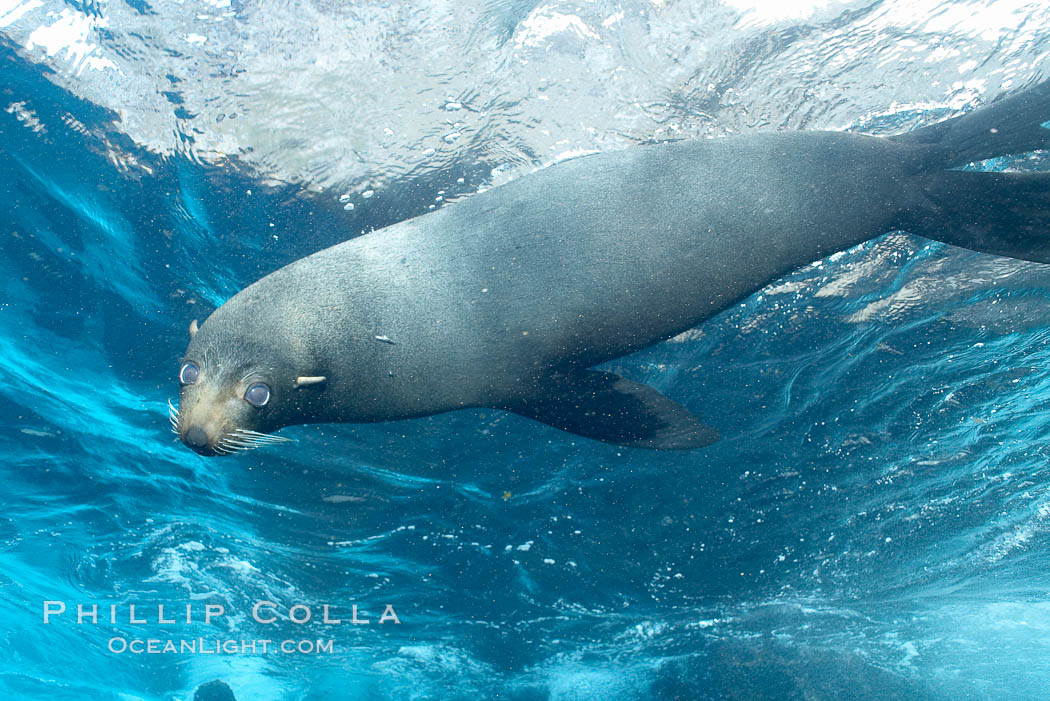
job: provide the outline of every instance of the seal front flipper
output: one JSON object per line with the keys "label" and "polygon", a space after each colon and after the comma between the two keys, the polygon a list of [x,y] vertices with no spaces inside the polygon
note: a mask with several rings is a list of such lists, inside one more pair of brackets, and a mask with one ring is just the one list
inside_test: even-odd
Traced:
{"label": "seal front flipper", "polygon": [[651,387],[606,372],[596,371],[577,371],[551,376],[539,385],[536,391],[517,403],[502,408],[577,435],[617,445],[656,449],[691,449],[711,444],[718,439],[718,431],[705,425],[687,409],[669,399]]}

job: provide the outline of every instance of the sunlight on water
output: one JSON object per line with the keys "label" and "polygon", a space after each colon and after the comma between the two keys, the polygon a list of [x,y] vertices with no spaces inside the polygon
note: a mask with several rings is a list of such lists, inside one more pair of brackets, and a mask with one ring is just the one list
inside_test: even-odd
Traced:
{"label": "sunlight on water", "polygon": [[[778,129],[835,128],[881,135],[913,129],[1050,77],[1050,8],[1030,1],[607,3],[528,2],[388,4],[0,0],[0,421],[6,508],[0,520],[0,697],[9,698],[182,700],[202,681],[225,678],[242,700],[419,698],[603,699],[834,698],[1044,698],[1048,668],[1050,503],[1045,437],[1050,427],[1050,275],[1045,266],[972,253],[897,232],[831,256],[786,277],[695,330],[610,364],[610,369],[663,390],[718,427],[724,439],[701,451],[652,453],[593,443],[496,410],[475,410],[392,424],[292,427],[281,432],[297,442],[220,460],[201,459],[174,440],[166,416],[189,326],[262,275],[320,248],[434,209],[573,155],[661,140]],[[109,650],[111,640],[145,633],[181,638],[335,639],[334,654],[133,655]],[[307,605],[316,618],[326,603],[370,623],[259,623],[251,610],[260,601]],[[1038,156],[989,161],[971,168],[1047,170]],[[192,622],[159,623],[156,605],[193,608]],[[76,624],[76,603],[103,605],[101,623]],[[69,602],[71,610],[45,626],[40,615],[45,600]],[[138,601],[152,621],[135,625],[127,607]],[[223,606],[226,615],[206,624],[207,605]],[[377,624],[389,604],[403,623]]]}

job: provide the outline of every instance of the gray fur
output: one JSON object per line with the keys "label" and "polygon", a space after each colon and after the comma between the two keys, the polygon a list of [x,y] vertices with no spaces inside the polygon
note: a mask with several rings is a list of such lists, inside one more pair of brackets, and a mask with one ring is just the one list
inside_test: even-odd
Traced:
{"label": "gray fur", "polygon": [[[648,447],[693,447],[712,441],[714,434],[683,409],[655,393],[632,391],[651,421],[677,423],[664,437],[585,428],[590,411],[568,418],[544,417],[543,410],[581,412],[627,386],[594,382],[582,370],[664,340],[715,315],[792,270],[906,224],[936,232],[941,220],[978,220],[984,215],[952,201],[943,175],[956,153],[943,143],[826,132],[755,134],[707,141],[664,143],[566,161],[436,211],[342,243],[294,262],[246,288],[213,313],[192,340],[185,357],[201,363],[201,382],[182,391],[182,416],[207,411],[230,426],[267,432],[297,423],[381,421],[421,416],[467,407],[506,408],[601,440]],[[267,378],[275,396],[268,407],[245,409],[236,380],[250,369]],[[1023,255],[1032,235],[1047,236],[1046,222],[1039,217],[1032,233],[1002,253]],[[296,376],[325,376],[323,386],[295,388]],[[573,391],[586,385],[588,396],[573,401]],[[623,404],[624,420],[634,420],[633,409]]]}

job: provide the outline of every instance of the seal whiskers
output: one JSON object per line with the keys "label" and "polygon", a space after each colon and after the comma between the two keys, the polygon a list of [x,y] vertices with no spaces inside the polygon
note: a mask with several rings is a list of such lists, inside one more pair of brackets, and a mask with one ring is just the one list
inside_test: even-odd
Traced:
{"label": "seal whiskers", "polygon": [[179,435],[179,420],[180,416],[179,411],[174,405],[170,397],[167,401],[169,410],[169,420],[174,434]]}
{"label": "seal whiskers", "polygon": [[234,429],[231,434],[242,441],[249,443],[254,447],[261,445],[290,442],[294,442],[294,439],[283,436],[262,433],[246,429]]}
{"label": "seal whiskers", "polygon": [[[295,442],[292,438],[261,433],[252,430],[235,428],[224,432],[215,443],[213,450],[217,455],[228,455],[238,452],[280,443]],[[181,415],[179,410],[170,398],[167,401],[172,432],[181,436],[180,427]]]}
{"label": "seal whiskers", "polygon": [[290,438],[260,433],[244,429],[234,429],[225,433],[216,442],[215,451],[222,455],[226,455],[242,451],[250,450],[269,445],[280,443],[295,442]]}

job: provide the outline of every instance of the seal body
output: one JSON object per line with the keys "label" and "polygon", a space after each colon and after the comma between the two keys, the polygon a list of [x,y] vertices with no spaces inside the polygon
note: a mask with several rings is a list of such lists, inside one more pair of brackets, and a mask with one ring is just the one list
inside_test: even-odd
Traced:
{"label": "seal body", "polygon": [[793,269],[894,228],[916,169],[909,149],[884,140],[840,134],[799,133],[646,147],[567,161],[434,212],[343,243],[300,260],[255,283],[229,301],[202,327],[200,341],[208,340],[212,327],[252,329],[254,337],[287,339],[311,375],[327,375],[326,401],[311,420],[336,421],[388,420],[464,407],[506,405],[556,367],[588,367],[652,344],[699,323]]}
{"label": "seal body", "polygon": [[[1049,250],[1030,255],[1036,230],[1047,233],[1043,217],[1010,209],[1008,197],[1046,197],[1047,181],[979,181],[984,196],[955,207],[952,197],[986,174],[947,170],[980,148],[954,149],[942,139],[882,138],[834,132],[788,132],[652,145],[565,161],[433,212],[350,240],[290,264],[247,287],[214,312],[192,339],[184,359],[200,368],[196,380],[183,386],[177,431],[201,428],[190,446],[208,455],[231,429],[265,433],[293,423],[364,422],[410,418],[467,407],[504,408],[578,434],[623,445],[657,448],[687,448],[710,443],[718,435],[689,411],[646,386],[587,368],[664,340],[707,319],[796,268],[889,231],[907,227],[927,235],[943,234],[944,221],[957,220],[951,242],[1023,257],[1045,258]],[[249,405],[241,396],[254,381],[263,382],[273,395],[261,408]],[[1028,222],[1033,234],[1019,239],[1003,227]],[[982,207],[1003,204],[1001,214],[991,217]]]}

